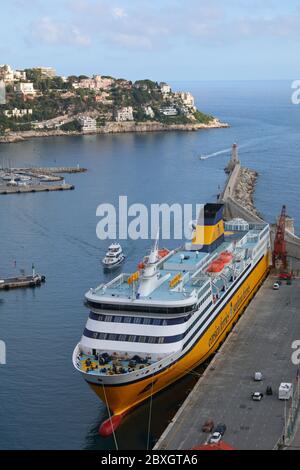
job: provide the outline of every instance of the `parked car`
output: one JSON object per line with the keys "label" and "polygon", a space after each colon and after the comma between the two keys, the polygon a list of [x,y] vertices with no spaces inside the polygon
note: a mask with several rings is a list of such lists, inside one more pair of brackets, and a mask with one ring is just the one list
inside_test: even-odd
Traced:
{"label": "parked car", "polygon": [[212,432],[214,427],[214,423],[212,419],[207,419],[204,423],[202,427],[202,432],[208,433]]}
{"label": "parked car", "polygon": [[279,286],[280,287],[278,282],[275,282],[273,285],[273,290],[279,290]]}
{"label": "parked car", "polygon": [[214,432],[218,432],[219,433],[223,436],[225,433],[226,429],[226,425],[222,423],[219,423],[214,430]]}
{"label": "parked car", "polygon": [[255,372],[254,376],[254,380],[257,381],[262,381],[263,377],[262,373],[260,372]]}
{"label": "parked car", "polygon": [[209,443],[219,443],[221,440],[222,439],[222,435],[218,432],[214,432],[211,436],[209,440]]}
{"label": "parked car", "polygon": [[252,400],[257,401],[261,401],[261,400],[263,397],[263,393],[259,392],[254,392],[252,395]]}

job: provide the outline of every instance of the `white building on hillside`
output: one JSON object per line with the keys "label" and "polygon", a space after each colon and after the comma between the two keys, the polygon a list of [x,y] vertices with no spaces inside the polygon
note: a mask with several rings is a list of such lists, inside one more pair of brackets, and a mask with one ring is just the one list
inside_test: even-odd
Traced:
{"label": "white building on hillside", "polygon": [[151,106],[145,106],[143,109],[146,115],[147,116],[151,118],[154,118],[155,114]]}
{"label": "white building on hillside", "polygon": [[56,75],[56,70],[52,67],[45,67],[41,66],[39,67],[35,67],[33,70],[40,72],[43,77],[48,78],[54,78]]}
{"label": "white building on hillside", "polygon": [[80,116],[78,119],[78,121],[81,126],[83,132],[95,132],[97,128],[97,124],[96,119],[93,118],[89,116]]}
{"label": "white building on hillside", "polygon": [[132,121],[134,120],[133,113],[133,109],[130,105],[129,107],[125,107],[118,109],[115,113],[115,119],[117,122],[128,121]]}
{"label": "white building on hillside", "polygon": [[0,79],[2,79],[5,83],[9,83],[14,81],[14,72],[11,66],[6,64],[2,65],[0,65]]}
{"label": "white building on hillside", "polygon": [[14,81],[22,80],[26,81],[26,72],[22,70],[16,70],[14,73]]}
{"label": "white building on hillside", "polygon": [[34,95],[36,94],[36,90],[35,90],[32,82],[18,82],[15,88],[16,92],[21,94],[25,96],[30,95]]}
{"label": "white building on hillside", "polygon": [[189,92],[178,92],[174,95],[176,95],[176,97],[180,99],[184,105],[191,108],[195,108],[195,101],[193,95]]}
{"label": "white building on hillside", "polygon": [[160,89],[162,94],[167,94],[171,93],[171,86],[164,82],[161,82],[159,85]]}
{"label": "white building on hillside", "polygon": [[178,113],[177,109],[175,107],[171,106],[167,107],[160,108],[159,112],[166,116],[176,116]]}

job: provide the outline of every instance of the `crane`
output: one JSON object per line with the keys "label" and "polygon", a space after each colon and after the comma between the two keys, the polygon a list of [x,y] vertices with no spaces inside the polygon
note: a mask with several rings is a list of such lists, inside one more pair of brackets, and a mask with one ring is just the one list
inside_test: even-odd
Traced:
{"label": "crane", "polygon": [[286,207],[284,204],[282,208],[281,214],[277,223],[276,232],[274,241],[273,258],[273,266],[276,267],[280,263],[281,270],[285,271],[287,268],[287,256],[285,236],[286,214]]}

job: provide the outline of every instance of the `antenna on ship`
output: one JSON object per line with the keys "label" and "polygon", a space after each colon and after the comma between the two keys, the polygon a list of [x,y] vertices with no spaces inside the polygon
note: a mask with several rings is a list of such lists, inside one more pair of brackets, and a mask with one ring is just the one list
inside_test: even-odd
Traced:
{"label": "antenna on ship", "polygon": [[159,227],[158,227],[156,236],[153,248],[151,251],[149,258],[149,263],[152,264],[156,263],[159,257],[158,254],[159,236]]}

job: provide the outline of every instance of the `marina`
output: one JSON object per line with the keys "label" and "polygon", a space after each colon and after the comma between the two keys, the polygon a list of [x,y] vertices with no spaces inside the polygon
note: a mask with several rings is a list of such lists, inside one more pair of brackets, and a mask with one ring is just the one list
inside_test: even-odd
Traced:
{"label": "marina", "polygon": [[0,171],[0,194],[4,195],[28,193],[56,191],[75,190],[75,185],[66,183],[63,176],[59,176],[57,175],[66,173],[70,174],[87,172],[87,170],[77,165],[77,167],[73,167],[31,168],[2,168]]}

